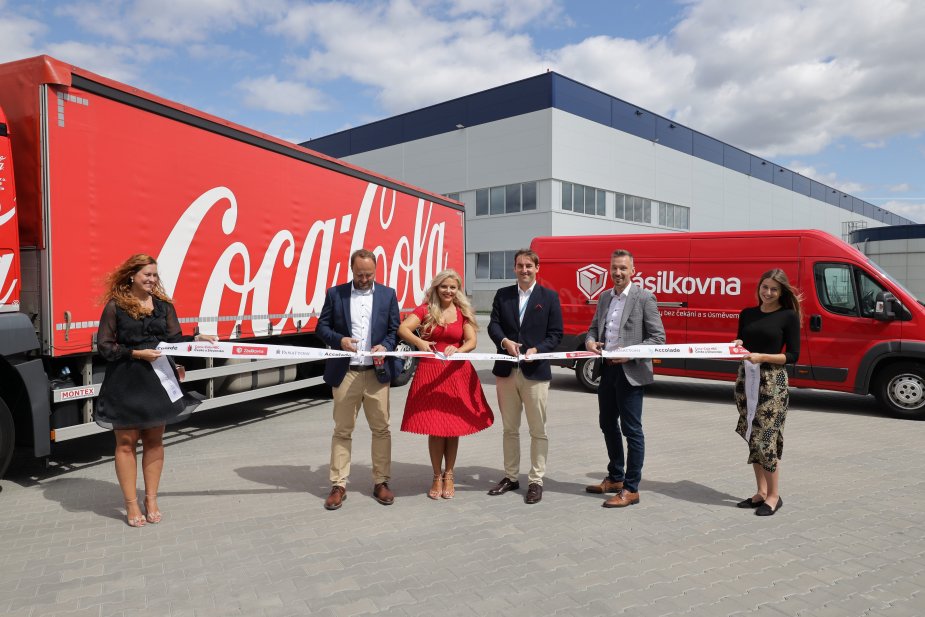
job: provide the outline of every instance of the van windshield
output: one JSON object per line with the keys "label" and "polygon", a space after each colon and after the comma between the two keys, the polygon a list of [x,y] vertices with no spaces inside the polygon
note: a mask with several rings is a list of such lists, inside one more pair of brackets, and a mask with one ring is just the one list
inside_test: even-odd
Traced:
{"label": "van windshield", "polygon": [[876,270],[888,279],[895,285],[901,289],[920,304],[925,305],[925,304],[903,285],[874,261],[868,258],[868,263]]}

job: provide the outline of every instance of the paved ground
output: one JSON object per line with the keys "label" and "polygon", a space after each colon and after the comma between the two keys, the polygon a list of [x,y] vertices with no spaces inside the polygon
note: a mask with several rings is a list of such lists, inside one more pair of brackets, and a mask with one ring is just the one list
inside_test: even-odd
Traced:
{"label": "paved ground", "polygon": [[[331,424],[331,401],[293,396],[199,415],[170,435],[161,495],[164,522],[135,530],[125,525],[111,459],[111,435],[102,435],[62,445],[50,470],[19,458],[3,484],[0,509],[0,612],[8,617],[51,615],[109,616],[350,615],[700,615],[925,616],[925,484],[921,456],[925,424],[878,416],[873,399],[794,390],[782,470],[783,509],[774,517],[760,518],[733,505],[752,493],[753,479],[744,442],[733,432],[736,416],[729,384],[663,379],[650,389],[646,402],[647,455],[640,504],[623,510],[601,509],[601,497],[585,494],[584,484],[600,479],[606,462],[602,439],[596,425],[596,398],[579,389],[572,373],[558,369],[551,392],[549,464],[543,502],[529,507],[522,502],[523,491],[492,498],[484,493],[501,475],[501,424],[461,442],[457,499],[437,502],[425,498],[430,479],[425,438],[398,432],[406,388],[393,390],[393,507],[382,507],[370,497],[369,432],[361,420],[354,442],[354,467],[346,503],[339,512],[324,511]],[[479,367],[487,396],[497,410],[493,380],[486,366]]]}

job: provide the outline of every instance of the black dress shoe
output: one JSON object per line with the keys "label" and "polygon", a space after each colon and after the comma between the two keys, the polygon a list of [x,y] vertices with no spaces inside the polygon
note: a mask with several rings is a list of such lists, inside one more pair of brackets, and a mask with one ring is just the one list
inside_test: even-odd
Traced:
{"label": "black dress shoe", "polygon": [[542,485],[535,483],[530,483],[527,490],[524,500],[525,504],[535,504],[541,501],[543,492]]}
{"label": "black dress shoe", "polygon": [[512,490],[516,490],[520,488],[519,481],[508,479],[510,478],[505,477],[494,487],[488,491],[488,495],[501,495]]}
{"label": "black dress shoe", "polygon": [[736,504],[737,508],[757,508],[764,504],[764,499],[758,502],[754,502],[751,498],[748,498]]}
{"label": "black dress shoe", "polygon": [[755,514],[758,516],[770,516],[776,513],[782,506],[782,499],[778,497],[778,501],[776,505],[773,509],[766,503],[763,503],[756,509]]}

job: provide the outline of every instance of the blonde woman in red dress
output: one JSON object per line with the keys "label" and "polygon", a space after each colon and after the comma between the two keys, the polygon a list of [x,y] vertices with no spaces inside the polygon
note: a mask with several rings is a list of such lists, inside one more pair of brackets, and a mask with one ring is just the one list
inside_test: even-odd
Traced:
{"label": "blonde woman in red dress", "polygon": [[[483,391],[478,377],[470,362],[423,358],[419,362],[408,396],[401,427],[402,431],[428,435],[428,445],[433,471],[433,484],[427,495],[432,499],[452,499],[455,495],[454,472],[460,436],[476,433],[492,425],[494,417]],[[401,338],[421,351],[438,351],[448,357],[456,353],[473,351],[477,342],[477,325],[473,309],[461,288],[461,278],[454,270],[448,269],[437,274],[427,291],[426,301],[399,325],[398,333]]]}

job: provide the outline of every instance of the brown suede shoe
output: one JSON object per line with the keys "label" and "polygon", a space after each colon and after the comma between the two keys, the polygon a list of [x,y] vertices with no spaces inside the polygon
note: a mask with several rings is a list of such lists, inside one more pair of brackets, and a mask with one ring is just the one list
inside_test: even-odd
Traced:
{"label": "brown suede shoe", "polygon": [[346,498],[346,492],[345,487],[335,485],[332,488],[329,495],[325,501],[324,506],[326,510],[335,510],[339,509]]}
{"label": "brown suede shoe", "polygon": [[623,489],[624,485],[623,481],[612,481],[608,478],[605,478],[600,484],[589,485],[585,488],[586,492],[595,494],[616,493]]}
{"label": "brown suede shoe", "polygon": [[620,508],[640,503],[639,492],[631,492],[624,489],[619,492],[613,497],[602,503],[602,506],[606,508]]}
{"label": "brown suede shoe", "polygon": [[374,499],[382,505],[391,505],[394,501],[394,494],[390,489],[387,482],[375,484],[373,492]]}

